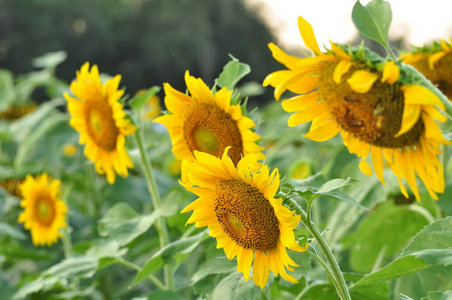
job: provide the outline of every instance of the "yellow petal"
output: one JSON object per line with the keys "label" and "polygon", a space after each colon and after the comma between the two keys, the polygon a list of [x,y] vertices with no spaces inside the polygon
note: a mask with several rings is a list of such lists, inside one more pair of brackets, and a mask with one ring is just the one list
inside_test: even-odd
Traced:
{"label": "yellow petal", "polygon": [[383,158],[382,149],[378,147],[374,146],[371,146],[371,155],[373,168],[375,173],[378,177],[384,186],[385,184],[383,177]]}
{"label": "yellow petal", "polygon": [[287,112],[292,112],[305,110],[311,106],[316,104],[319,99],[319,95],[315,92],[311,93],[297,96],[283,101],[282,104],[283,109]]}
{"label": "yellow petal", "polygon": [[306,46],[312,50],[315,54],[321,54],[313,29],[310,23],[300,16],[298,18],[298,25],[301,36]]}
{"label": "yellow petal", "polygon": [[444,105],[434,93],[430,90],[422,86],[413,84],[404,85],[400,88],[404,93],[404,100],[405,104],[412,104],[433,105],[437,105],[440,109],[444,110],[445,109]]}
{"label": "yellow petal", "polygon": [[366,70],[358,70],[353,73],[353,75],[348,79],[347,80],[347,84],[348,82],[350,88],[357,93],[367,93],[372,87],[374,82],[378,79],[378,75],[374,73],[370,72]]}
{"label": "yellow petal", "polygon": [[434,64],[438,61],[445,55],[448,54],[444,51],[441,51],[431,55],[428,60],[429,69],[432,70],[434,70]]}
{"label": "yellow petal", "polygon": [[342,75],[348,72],[353,63],[350,61],[345,60],[341,60],[337,65],[334,71],[333,76],[333,81],[338,84],[341,82]]}
{"label": "yellow petal", "polygon": [[388,61],[385,65],[383,71],[381,82],[386,82],[390,84],[391,84],[395,83],[398,79],[400,74],[400,70],[398,66],[393,62],[395,61]]}
{"label": "yellow petal", "polygon": [[271,51],[273,56],[276,60],[284,65],[289,69],[293,67],[296,63],[302,59],[294,56],[292,56],[287,54],[276,45],[273,43],[269,43],[268,46]]}
{"label": "yellow petal", "polygon": [[342,60],[350,61],[351,59],[349,55],[341,48],[336,44],[332,42],[330,42],[332,47],[331,50],[334,54]]}
{"label": "yellow petal", "polygon": [[394,137],[398,137],[407,132],[416,124],[419,119],[421,111],[421,105],[414,105],[406,104],[403,111],[402,122],[400,130],[394,135]]}

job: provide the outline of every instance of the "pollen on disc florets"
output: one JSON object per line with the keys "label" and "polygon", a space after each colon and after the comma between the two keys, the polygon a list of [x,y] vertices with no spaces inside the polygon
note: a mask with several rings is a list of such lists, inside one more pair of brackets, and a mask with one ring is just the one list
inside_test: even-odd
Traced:
{"label": "pollen on disc florets", "polygon": [[235,165],[240,160],[243,150],[242,136],[236,120],[233,119],[232,116],[213,104],[197,103],[192,105],[186,116],[184,123],[184,138],[189,148],[192,152],[196,150],[209,153],[217,157],[221,155],[227,146],[232,146],[228,153]]}
{"label": "pollen on disc florets", "polygon": [[405,146],[410,146],[418,141],[424,129],[423,121],[419,119],[412,129],[398,137],[393,137],[401,128],[404,104],[404,95],[400,88],[402,84],[398,82],[391,84],[385,82],[381,82],[381,74],[374,70],[378,74],[378,78],[373,84],[372,88],[367,93],[358,93],[352,90],[346,80],[351,77],[354,72],[358,70],[370,70],[366,65],[358,63],[352,65],[348,71],[343,75],[340,83],[338,84],[333,81],[333,74],[337,64],[333,62],[328,62],[319,74],[318,83],[318,92],[321,98],[328,110],[343,130],[352,134],[357,138],[372,145],[385,148],[399,148]]}
{"label": "pollen on disc florets", "polygon": [[267,251],[275,248],[278,242],[280,233],[278,225],[278,221],[274,209],[270,203],[265,197],[257,188],[238,180],[220,180],[216,186],[215,211],[216,216],[219,223],[228,236],[240,246],[247,249]]}

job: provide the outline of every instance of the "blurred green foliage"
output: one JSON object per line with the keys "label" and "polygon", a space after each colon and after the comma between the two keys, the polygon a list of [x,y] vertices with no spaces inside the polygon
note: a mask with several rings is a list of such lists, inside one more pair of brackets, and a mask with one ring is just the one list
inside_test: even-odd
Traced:
{"label": "blurred green foliage", "polygon": [[[86,61],[97,64],[103,72],[113,75],[123,74],[122,84],[133,95],[137,90],[168,82],[177,89],[185,90],[183,75],[186,69],[195,77],[201,77],[210,86],[229,59],[229,53],[250,65],[253,71],[248,80],[262,82],[265,75],[277,69],[278,63],[272,59],[266,44],[275,40],[263,22],[254,12],[247,9],[243,0],[159,0],[97,0],[60,1],[56,0],[34,0],[26,1],[4,0],[0,2],[0,68],[7,68],[17,75],[30,72],[32,59],[50,52],[62,50],[68,52],[68,59],[55,70],[57,77],[68,82],[74,78],[75,71]],[[39,97],[47,99],[43,93]]]}

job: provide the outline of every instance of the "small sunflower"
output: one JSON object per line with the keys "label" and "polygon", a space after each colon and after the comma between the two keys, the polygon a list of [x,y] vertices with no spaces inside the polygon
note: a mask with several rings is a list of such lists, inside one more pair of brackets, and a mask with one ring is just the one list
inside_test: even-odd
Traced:
{"label": "small sunflower", "polygon": [[18,197],[22,197],[22,195],[20,191],[20,184],[22,184],[24,180],[23,178],[10,178],[6,179],[2,179],[0,182],[0,187],[7,191],[9,194]]}
{"label": "small sunflower", "polygon": [[80,137],[79,144],[85,144],[84,153],[88,159],[94,162],[96,169],[99,174],[106,174],[107,180],[112,185],[115,181],[115,172],[121,176],[125,177],[129,174],[127,168],[133,168],[133,164],[125,149],[125,136],[133,134],[136,129],[126,117],[122,104],[118,101],[125,91],[118,89],[120,74],[108,80],[102,85],[97,65],[93,65],[89,71],[89,63],[85,63],[76,74],[77,78],[70,85],[71,90],[76,97],[74,98],[65,93],[64,95],[68,103],[68,109],[71,116],[70,124],[74,129],[80,133]]}
{"label": "small sunflower", "polygon": [[282,105],[286,112],[297,112],[289,118],[288,125],[293,126],[312,121],[310,131],[304,136],[316,141],[326,141],[340,132],[349,151],[362,158],[360,168],[365,175],[372,175],[372,168],[365,160],[370,152],[374,171],[383,184],[383,157],[387,162],[398,179],[401,191],[408,198],[407,192],[401,181],[404,177],[416,198],[420,200],[415,173],[423,181],[432,198],[438,199],[436,193],[443,193],[445,186],[442,165],[437,156],[441,153],[440,144],[451,144],[443,136],[441,131],[434,119],[443,123],[448,119],[437,110],[445,107],[433,92],[426,88],[410,81],[410,77],[401,72],[401,68],[392,61],[385,61],[377,55],[362,48],[355,49],[331,43],[332,49],[325,53],[321,52],[310,24],[300,16],[298,22],[301,35],[305,43],[316,55],[315,57],[301,58],[288,55],[273,44],[269,45],[275,59],[289,68],[269,74],[264,81],[264,86],[270,85],[275,87],[274,96],[278,100],[286,89],[300,95],[284,101]]}
{"label": "small sunflower", "polygon": [[34,177],[27,175],[24,183],[20,187],[23,199],[20,204],[25,210],[18,217],[18,223],[24,223],[24,227],[31,231],[32,240],[34,245],[51,245],[57,241],[62,236],[59,230],[67,226],[65,219],[66,219],[67,206],[59,197],[59,192],[60,180],[51,180],[46,173]]}
{"label": "small sunflower", "polygon": [[263,147],[257,146],[256,141],[261,137],[250,130],[255,124],[252,120],[242,114],[241,105],[230,105],[232,92],[224,88],[213,94],[203,81],[192,76],[186,71],[185,76],[185,81],[191,97],[172,88],[168,83],[164,83],[165,97],[165,105],[171,113],[157,118],[155,122],[163,124],[168,129],[173,145],[172,151],[177,159],[193,162],[195,150],[208,153],[218,157],[222,155],[226,147],[231,146],[229,154],[235,165],[244,156],[258,152],[260,160],[266,157],[261,153]]}
{"label": "small sunflower", "polygon": [[[148,120],[152,120],[154,119],[161,114],[161,112],[160,97],[156,95],[153,96],[148,98],[146,102],[146,104],[144,108],[144,118]],[[144,94],[147,90],[143,89],[136,92],[135,96],[138,96]]]}
{"label": "small sunflower", "polygon": [[270,271],[290,282],[298,282],[295,278],[287,273],[285,268],[293,272],[292,266],[298,266],[287,254],[286,248],[296,251],[306,251],[307,247],[301,247],[295,239],[294,230],[300,220],[300,216],[294,216],[294,212],[282,205],[282,198],[274,198],[280,184],[277,168],[270,175],[268,166],[262,166],[258,172],[252,174],[251,170],[258,158],[258,154],[253,154],[238,160],[237,167],[227,153],[230,147],[227,147],[221,159],[204,152],[194,151],[196,160],[192,163],[183,160],[183,165],[187,172],[187,182],[183,183],[186,188],[196,194],[199,198],[186,207],[182,212],[194,211],[187,223],[196,223],[196,227],[208,226],[211,236],[217,238],[217,247],[224,249],[227,258],[231,260],[237,256],[237,271],[244,273],[244,279],[248,281],[251,267],[253,264],[253,281],[263,289],[267,282]]}
{"label": "small sunflower", "polygon": [[452,99],[452,49],[451,44],[443,40],[439,42],[434,42],[430,45],[426,45],[420,48],[416,48],[413,52],[402,55],[403,61],[405,63],[413,66],[418,70],[429,80],[434,84],[450,99]]}
{"label": "small sunflower", "polygon": [[26,115],[35,111],[37,107],[38,106],[34,103],[27,103],[29,104],[16,105],[12,105],[8,107],[5,111],[0,112],[0,119],[4,119],[12,121],[16,120]]}

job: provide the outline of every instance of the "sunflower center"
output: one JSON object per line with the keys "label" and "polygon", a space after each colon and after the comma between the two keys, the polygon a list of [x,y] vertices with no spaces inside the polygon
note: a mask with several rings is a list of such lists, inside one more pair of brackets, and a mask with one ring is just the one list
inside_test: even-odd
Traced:
{"label": "sunflower center", "polygon": [[116,144],[119,131],[116,125],[111,108],[101,95],[97,95],[94,100],[89,100],[85,102],[85,110],[84,115],[88,133],[96,145],[106,151],[111,151],[116,149]]}
{"label": "sunflower center", "polygon": [[360,140],[372,145],[385,148],[397,148],[414,145],[419,139],[424,129],[424,123],[420,117],[417,123],[407,132],[397,137],[393,137],[401,128],[404,104],[404,95],[400,89],[401,83],[390,84],[381,82],[381,77],[375,81],[370,91],[363,94],[357,93],[351,90],[346,80],[351,77],[354,71],[365,68],[357,66],[352,66],[348,72],[342,76],[341,83],[337,84],[334,82],[332,77],[337,63],[327,63],[323,72],[319,72],[318,85],[318,92],[320,97],[335,120],[340,125],[342,129],[350,133]]}
{"label": "sunflower center", "polygon": [[219,149],[219,141],[217,137],[212,131],[207,128],[201,127],[199,127],[194,130],[194,132],[193,136],[196,143],[202,151],[212,154],[214,153],[218,153]]}
{"label": "sunflower center", "polygon": [[275,248],[280,237],[279,222],[275,214],[274,208],[261,192],[256,188],[238,180],[220,180],[216,186],[215,211],[217,219],[225,233],[241,247],[248,249],[263,251],[267,251]]}
{"label": "sunflower center", "polygon": [[225,147],[232,146],[228,153],[234,163],[237,164],[240,159],[243,152],[242,136],[237,124],[236,120],[232,119],[231,115],[225,112],[220,108],[213,104],[195,103],[187,111],[183,126],[184,138],[189,148],[192,152],[195,150],[209,153],[215,156],[219,157],[223,154]]}
{"label": "sunflower center", "polygon": [[39,198],[36,203],[36,216],[40,223],[44,225],[48,225],[51,224],[54,218],[55,214],[54,206],[52,204],[49,199],[48,199],[44,197],[43,198]]}

